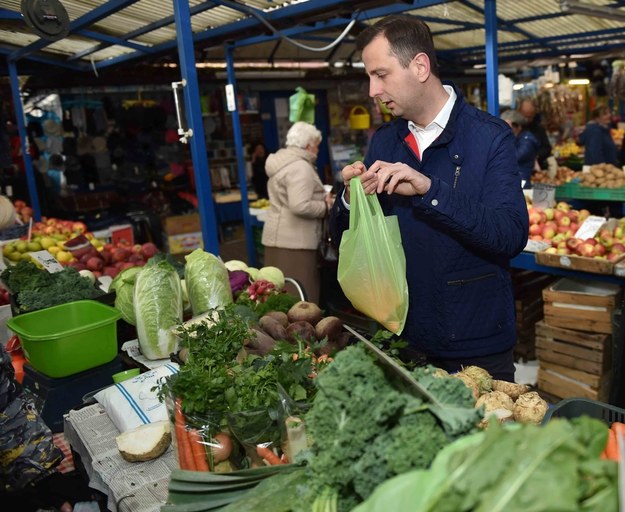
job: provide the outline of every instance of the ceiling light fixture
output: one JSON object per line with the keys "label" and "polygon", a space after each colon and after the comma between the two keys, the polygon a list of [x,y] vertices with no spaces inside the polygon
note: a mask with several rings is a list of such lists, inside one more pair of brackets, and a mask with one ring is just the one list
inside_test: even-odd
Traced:
{"label": "ceiling light fixture", "polygon": [[568,82],[569,85],[588,85],[590,84],[590,80],[588,79],[570,79]]}
{"label": "ceiling light fixture", "polygon": [[600,6],[587,4],[573,0],[560,0],[560,8],[562,12],[567,13],[580,14],[593,17],[598,17],[618,21],[625,21],[625,11],[620,10],[605,6]]}

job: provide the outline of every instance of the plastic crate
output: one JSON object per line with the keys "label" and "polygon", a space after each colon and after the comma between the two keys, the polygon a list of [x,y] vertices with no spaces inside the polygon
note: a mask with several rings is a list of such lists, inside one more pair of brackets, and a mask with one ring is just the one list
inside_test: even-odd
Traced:
{"label": "plastic crate", "polygon": [[28,232],[28,224],[21,225],[15,225],[11,227],[0,230],[0,241],[6,241],[11,240],[18,239],[23,236],[25,236]]}
{"label": "plastic crate", "polygon": [[605,403],[584,398],[567,398],[557,403],[547,411],[543,420],[543,424],[547,422],[552,418],[564,418],[571,419],[584,415],[589,416],[595,419],[601,420],[610,425],[614,422],[625,422],[625,410]]}

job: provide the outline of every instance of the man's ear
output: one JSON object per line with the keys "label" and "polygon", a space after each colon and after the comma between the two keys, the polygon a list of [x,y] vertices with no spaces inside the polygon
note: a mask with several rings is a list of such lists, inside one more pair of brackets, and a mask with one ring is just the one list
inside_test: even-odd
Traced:
{"label": "man's ear", "polygon": [[412,67],[415,74],[417,78],[420,82],[425,82],[430,75],[430,60],[426,53],[421,52],[417,53],[411,62],[410,66]]}

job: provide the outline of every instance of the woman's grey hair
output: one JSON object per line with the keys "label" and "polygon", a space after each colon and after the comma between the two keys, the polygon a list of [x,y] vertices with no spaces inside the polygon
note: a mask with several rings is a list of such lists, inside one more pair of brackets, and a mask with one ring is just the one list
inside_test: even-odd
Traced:
{"label": "woman's grey hair", "polygon": [[320,143],[322,139],[322,134],[314,125],[300,121],[293,124],[289,130],[286,137],[286,147],[293,146],[298,147],[303,149],[312,144]]}
{"label": "woman's grey hair", "polygon": [[511,110],[507,110],[501,114],[501,120],[508,121],[512,124],[517,125],[521,127],[526,126],[527,122],[526,118],[519,112],[515,110],[509,109]]}

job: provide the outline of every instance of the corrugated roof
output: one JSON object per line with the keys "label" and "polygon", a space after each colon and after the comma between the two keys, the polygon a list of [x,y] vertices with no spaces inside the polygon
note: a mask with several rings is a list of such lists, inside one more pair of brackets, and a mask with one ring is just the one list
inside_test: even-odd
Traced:
{"label": "corrugated roof", "polygon": [[[459,0],[444,2],[434,0],[388,1],[307,0],[294,2],[277,2],[269,0],[219,1],[190,0],[191,22],[196,39],[196,47],[206,60],[224,60],[223,41],[234,41],[236,59],[279,62],[283,60],[346,60],[354,57],[353,35],[364,26],[391,12],[407,11],[422,17],[431,27],[441,59],[459,64],[483,64],[485,31],[484,0]],[[167,55],[177,61],[173,0],[111,0],[104,2],[93,0],[59,0],[67,11],[72,26],[82,24],[66,37],[23,55],[16,53],[40,41],[20,16],[21,0],[3,0],[0,10],[0,52],[29,66],[34,72],[48,65],[64,65],[86,70],[96,67]],[[499,58],[503,61],[526,61],[610,50],[619,51],[625,37],[625,21],[563,12],[560,0],[497,0]],[[279,39],[259,16],[277,30],[291,30],[291,37],[310,46],[324,46],[337,37],[354,16],[359,22],[338,49],[319,53],[299,48]],[[583,0],[582,5],[611,9],[625,18],[625,2],[605,0]],[[120,7],[88,24],[82,23],[86,18],[116,6]],[[239,46],[255,36],[256,45]],[[290,17],[281,14],[296,13]]]}

